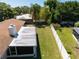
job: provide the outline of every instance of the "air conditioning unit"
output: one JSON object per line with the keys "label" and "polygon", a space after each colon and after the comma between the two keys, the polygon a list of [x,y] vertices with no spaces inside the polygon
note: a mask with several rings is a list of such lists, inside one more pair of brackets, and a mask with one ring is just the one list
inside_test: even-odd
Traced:
{"label": "air conditioning unit", "polygon": [[9,28],[8,26],[9,33],[11,37],[17,37],[18,34],[16,30],[16,26],[12,24],[10,24]]}

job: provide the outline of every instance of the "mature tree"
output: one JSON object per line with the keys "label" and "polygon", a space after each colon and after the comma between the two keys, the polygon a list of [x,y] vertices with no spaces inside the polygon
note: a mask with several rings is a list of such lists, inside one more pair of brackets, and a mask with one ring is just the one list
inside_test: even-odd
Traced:
{"label": "mature tree", "polygon": [[10,8],[10,5],[6,4],[7,3],[0,2],[0,6],[1,8],[0,9],[3,9]]}
{"label": "mature tree", "polygon": [[51,9],[56,9],[57,4],[57,0],[46,0],[45,2],[45,6],[46,4],[49,8],[51,12],[53,10]]}
{"label": "mature tree", "polygon": [[6,18],[10,16],[8,14],[10,13],[10,9],[11,9],[10,5],[6,4],[7,3],[0,2],[0,21],[4,20]]}
{"label": "mature tree", "polygon": [[34,21],[35,20],[39,20],[39,15],[41,6],[37,4],[32,4],[31,8],[31,12],[33,16]]}
{"label": "mature tree", "polygon": [[51,14],[50,13],[48,8],[44,7],[42,7],[40,11],[40,19],[43,19],[47,22]]}
{"label": "mature tree", "polygon": [[16,11],[17,15],[19,15],[23,12],[22,11],[20,7],[16,7],[15,6],[14,11]]}
{"label": "mature tree", "polygon": [[28,13],[30,13],[30,8],[27,6],[22,6],[21,9],[23,14]]}
{"label": "mature tree", "polygon": [[60,5],[58,5],[58,9],[60,12],[60,14],[62,21],[77,21],[75,20],[79,19],[78,14],[79,16],[79,2],[73,1],[68,1],[64,3],[60,3]]}
{"label": "mature tree", "polygon": [[55,12],[56,14],[55,10],[56,12],[57,6],[57,2],[59,1],[55,0],[46,0],[45,2],[45,6],[48,6],[50,11],[51,15],[49,20],[52,21],[55,19],[54,14],[56,16]]}

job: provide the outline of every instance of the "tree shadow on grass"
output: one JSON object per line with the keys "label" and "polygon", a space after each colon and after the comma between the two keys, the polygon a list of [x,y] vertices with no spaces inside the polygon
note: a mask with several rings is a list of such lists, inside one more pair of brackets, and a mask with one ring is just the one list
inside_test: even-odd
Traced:
{"label": "tree shadow on grass", "polygon": [[34,25],[38,28],[44,28],[46,26],[44,25],[36,24]]}
{"label": "tree shadow on grass", "polygon": [[39,42],[38,34],[36,34],[37,40],[37,58],[31,57],[12,57],[6,59],[41,59],[41,54]]}
{"label": "tree shadow on grass", "polygon": [[40,28],[44,28],[50,25],[44,24],[35,24],[35,27]]}

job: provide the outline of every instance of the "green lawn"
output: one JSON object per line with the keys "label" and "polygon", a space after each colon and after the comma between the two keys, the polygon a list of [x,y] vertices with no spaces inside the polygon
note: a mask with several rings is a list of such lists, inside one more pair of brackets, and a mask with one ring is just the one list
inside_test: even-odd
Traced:
{"label": "green lawn", "polygon": [[[71,28],[61,28],[57,30],[57,32],[61,40],[65,47],[67,51],[70,55],[71,59],[77,59],[75,51],[77,44],[76,46],[76,41],[74,39],[72,35],[72,31]],[[78,57],[78,59],[79,59],[79,58]]]}
{"label": "green lawn", "polygon": [[50,27],[46,27],[44,28],[37,28],[38,37],[40,50],[41,58],[42,59],[62,59],[59,52],[54,38],[51,31]]}

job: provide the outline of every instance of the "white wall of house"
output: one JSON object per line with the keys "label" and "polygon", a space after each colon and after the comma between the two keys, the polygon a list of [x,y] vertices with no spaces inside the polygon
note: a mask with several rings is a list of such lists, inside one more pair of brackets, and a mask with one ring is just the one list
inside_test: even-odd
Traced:
{"label": "white wall of house", "polygon": [[32,15],[30,14],[22,14],[24,15],[20,15],[16,16],[16,19],[23,19],[21,20],[25,19],[23,20],[27,19],[25,20],[32,19]]}
{"label": "white wall of house", "polygon": [[0,59],[7,59],[7,53],[6,52],[2,55],[0,55]]}

